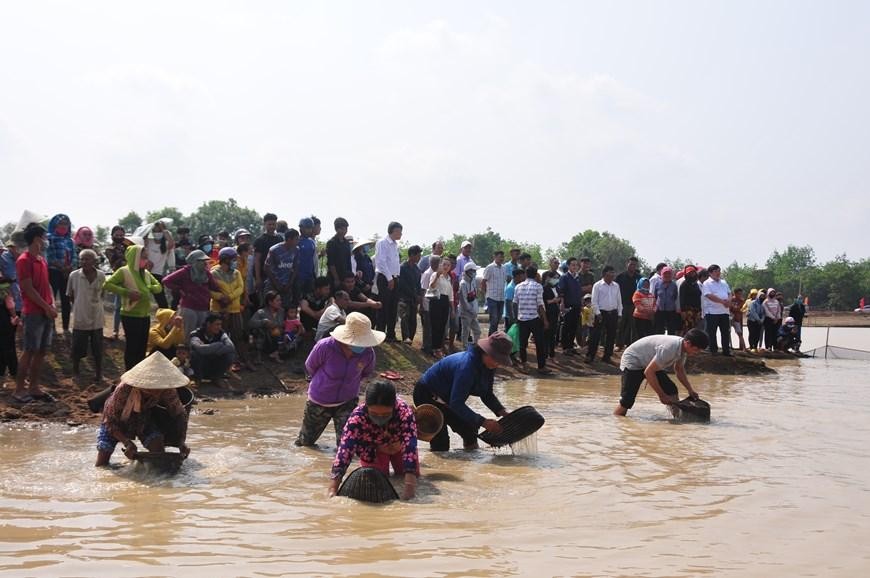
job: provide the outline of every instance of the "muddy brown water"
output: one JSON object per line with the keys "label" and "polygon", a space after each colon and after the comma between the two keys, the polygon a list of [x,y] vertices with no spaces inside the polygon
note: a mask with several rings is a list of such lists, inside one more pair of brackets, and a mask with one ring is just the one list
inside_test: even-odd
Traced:
{"label": "muddy brown water", "polygon": [[162,477],[128,464],[119,451],[112,460],[125,466],[113,470],[93,469],[95,428],[16,424],[0,427],[3,475],[0,484],[0,573],[12,576],[518,576],[865,576],[870,570],[870,405],[866,362],[813,360],[777,365],[779,375],[760,378],[694,376],[696,386],[714,407],[711,424],[674,424],[646,388],[626,420],[609,415],[617,399],[618,377],[572,381],[517,381],[499,385],[499,394],[509,407],[534,404],[548,420],[538,435],[538,454],[516,457],[507,450],[456,451],[441,456],[422,450],[423,476],[416,501],[377,506],[324,497],[335,440],[327,430],[322,450],[298,449],[292,445],[300,420],[303,397],[222,402],[198,406],[218,409],[214,415],[193,415],[190,430],[191,457],[176,477]]}

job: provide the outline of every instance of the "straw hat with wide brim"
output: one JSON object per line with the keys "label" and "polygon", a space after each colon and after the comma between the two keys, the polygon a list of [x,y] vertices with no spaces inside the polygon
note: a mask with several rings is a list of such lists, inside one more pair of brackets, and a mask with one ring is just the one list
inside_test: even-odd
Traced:
{"label": "straw hat with wide brim", "polygon": [[442,412],[435,406],[431,404],[421,404],[414,409],[417,426],[418,436],[418,440],[427,442],[432,440],[437,433],[443,428],[444,422],[444,417]]}
{"label": "straw hat with wide brim", "polygon": [[366,245],[373,245],[375,242],[372,240],[361,240],[354,245],[352,250],[355,251],[360,248]]}
{"label": "straw hat with wide brim", "polygon": [[154,390],[175,389],[188,385],[189,379],[160,352],[154,352],[121,376],[121,382],[142,389]]}
{"label": "straw hat with wide brim", "polygon": [[335,340],[340,342],[349,346],[366,347],[373,347],[382,343],[385,338],[385,333],[380,331],[372,330],[370,319],[362,313],[356,312],[352,312],[347,317],[344,325],[340,325],[333,330],[332,336]]}

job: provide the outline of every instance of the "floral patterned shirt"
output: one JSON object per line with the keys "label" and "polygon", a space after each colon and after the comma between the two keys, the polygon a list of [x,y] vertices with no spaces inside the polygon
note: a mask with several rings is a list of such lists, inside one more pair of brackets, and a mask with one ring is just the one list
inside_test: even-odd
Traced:
{"label": "floral patterned shirt", "polygon": [[405,402],[397,397],[392,417],[384,428],[373,423],[368,416],[368,409],[365,404],[358,406],[350,415],[345,425],[332,467],[331,478],[336,480],[342,478],[355,455],[368,462],[375,462],[378,446],[400,442],[402,446],[401,451],[405,472],[418,472],[419,460],[417,449],[417,428],[413,409]]}

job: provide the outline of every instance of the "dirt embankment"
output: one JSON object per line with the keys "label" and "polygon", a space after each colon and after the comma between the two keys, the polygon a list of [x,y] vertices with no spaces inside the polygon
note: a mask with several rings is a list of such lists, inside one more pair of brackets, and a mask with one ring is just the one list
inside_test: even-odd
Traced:
{"label": "dirt embankment", "polygon": [[[70,339],[58,335],[46,359],[42,374],[43,388],[58,399],[53,403],[35,401],[23,405],[11,399],[14,385],[9,378],[0,392],[0,420],[58,421],[74,425],[98,422],[99,416],[88,409],[87,400],[118,380],[123,371],[124,340],[104,340],[104,380],[95,384],[90,360],[83,360],[81,377],[72,377]],[[307,382],[303,367],[305,353],[300,351],[289,361],[280,364],[265,360],[255,371],[242,371],[231,375],[227,382],[233,390],[208,385],[202,386],[195,391],[200,401],[239,396],[257,397],[307,393]],[[377,374],[390,369],[402,377],[395,382],[400,393],[410,394],[417,379],[434,362],[433,358],[421,353],[419,338],[414,344],[384,344],[377,349]],[[714,356],[704,353],[690,359],[687,369],[691,373],[706,373],[736,375],[761,375],[775,372],[763,360],[765,356],[786,359],[796,359],[788,354],[752,354],[736,352],[734,357]],[[547,378],[572,380],[618,374],[619,353],[616,352],[613,365],[598,361],[587,365],[582,355],[566,356],[560,353],[547,364],[554,373]],[[514,368],[498,369],[498,378],[507,380],[538,376],[534,369],[524,372]],[[529,356],[530,366],[534,367],[533,344]]]}

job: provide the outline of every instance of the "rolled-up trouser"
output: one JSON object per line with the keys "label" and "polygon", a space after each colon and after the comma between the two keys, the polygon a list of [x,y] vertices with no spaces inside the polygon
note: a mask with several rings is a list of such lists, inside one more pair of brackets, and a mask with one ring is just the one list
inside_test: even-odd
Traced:
{"label": "rolled-up trouser", "polygon": [[419,382],[414,386],[413,399],[415,405],[428,404],[433,404],[441,411],[444,417],[444,424],[441,429],[429,442],[431,451],[448,451],[450,447],[450,439],[448,427],[461,436],[465,446],[477,445],[477,433],[479,429],[478,425],[467,422],[443,402],[436,399],[435,395]]}
{"label": "rolled-up trouser", "polygon": [[358,398],[355,397],[337,406],[322,406],[310,400],[306,401],[303,417],[303,422],[295,442],[295,446],[311,446],[315,444],[331,420],[333,421],[336,439],[336,446],[340,444],[341,435],[348,418],[358,404]]}

